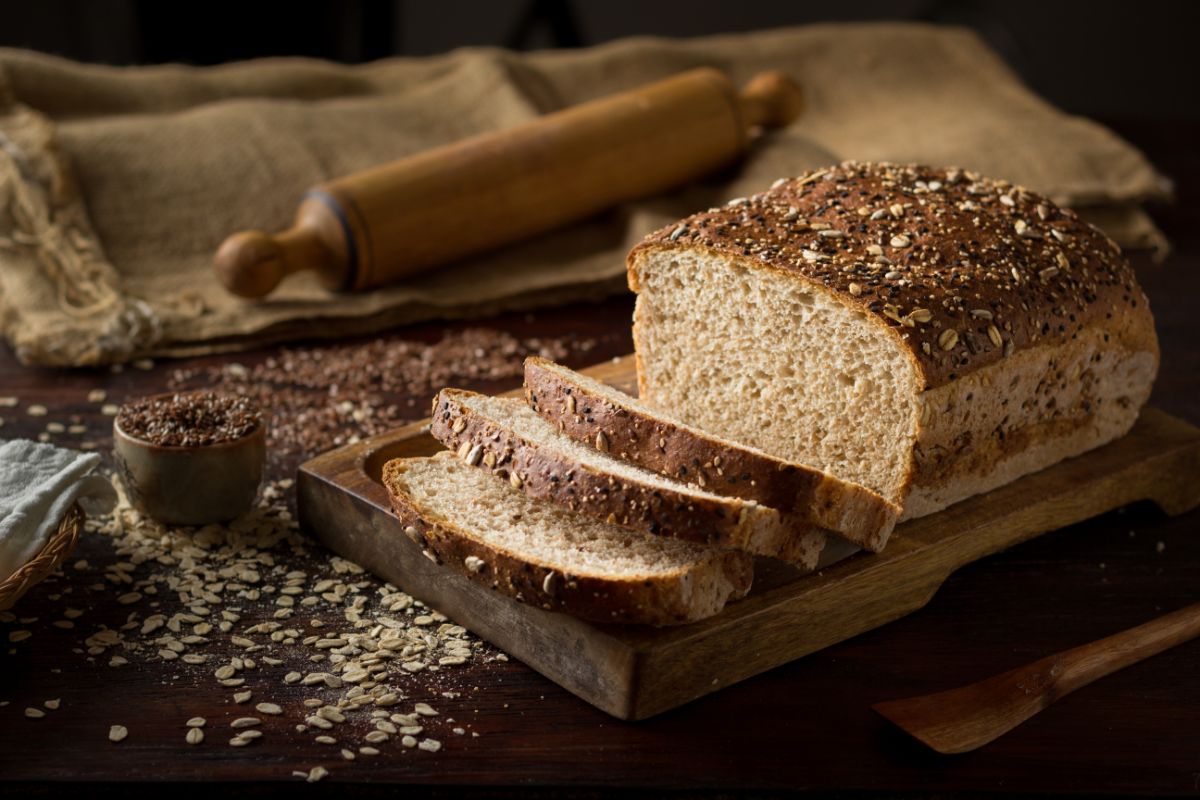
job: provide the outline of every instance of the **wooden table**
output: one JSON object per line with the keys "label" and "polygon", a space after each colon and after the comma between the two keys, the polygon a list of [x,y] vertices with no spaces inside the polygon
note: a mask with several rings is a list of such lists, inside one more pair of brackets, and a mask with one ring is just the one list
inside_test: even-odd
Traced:
{"label": "wooden table", "polygon": [[[926,608],[910,617],[646,722],[618,723],[517,663],[472,666],[464,681],[481,689],[440,709],[469,723],[478,736],[447,740],[441,753],[393,753],[337,770],[311,792],[356,796],[400,795],[404,787],[439,787],[446,795],[472,790],[507,797],[538,789],[542,796],[595,796],[609,789],[638,789],[653,796],[667,789],[762,796],[793,790],[848,791],[885,795],[1063,792],[1189,794],[1200,791],[1200,644],[1192,642],[1080,691],[999,741],[970,756],[937,757],[892,731],[867,708],[873,702],[948,688],[1121,629],[1200,598],[1200,511],[1171,520],[1140,504],[1064,530],[964,569],[950,580]],[[260,795],[275,789],[298,791],[290,771],[308,768],[320,754],[307,737],[272,736],[255,748],[189,750],[176,723],[163,727],[159,718],[203,705],[225,714],[228,690],[180,677],[151,663],[117,671],[92,665],[70,650],[75,637],[44,635],[40,647],[0,653],[0,744],[0,794],[48,793],[47,781],[97,781],[85,796],[149,796],[189,789],[162,784],[220,781],[227,785],[190,789]],[[1178,182],[1179,204],[1155,214],[1177,249],[1164,265],[1137,262],[1157,318],[1164,360],[1152,403],[1191,422],[1200,422],[1200,161],[1193,148],[1200,126],[1118,125]],[[8,352],[0,352],[0,393],[55,407],[69,401],[97,438],[111,421],[77,400],[91,387],[107,387],[111,400],[158,390],[175,364],[161,364],[149,371],[60,372],[20,368]],[[629,298],[473,322],[523,335],[600,335],[598,347],[574,365],[628,351]],[[5,438],[36,435],[45,421],[3,410]],[[112,745],[105,736],[116,716],[133,729],[172,731]],[[35,590],[19,614],[49,618],[58,610],[46,591]],[[52,697],[64,698],[53,720],[26,721],[21,709]],[[442,325],[425,325],[399,332],[404,337],[436,335]]]}

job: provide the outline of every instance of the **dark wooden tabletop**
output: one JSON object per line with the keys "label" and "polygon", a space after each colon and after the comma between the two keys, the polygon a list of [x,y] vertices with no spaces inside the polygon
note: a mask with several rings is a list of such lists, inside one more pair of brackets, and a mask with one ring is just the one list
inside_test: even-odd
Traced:
{"label": "dark wooden tabletop", "polygon": [[[645,722],[614,721],[516,662],[469,665],[459,683],[477,688],[438,702],[440,712],[466,723],[477,736],[444,736],[440,753],[393,750],[343,767],[329,761],[327,751],[283,727],[251,748],[188,747],[178,721],[206,708],[213,718],[231,715],[228,690],[149,661],[115,671],[84,657],[76,635],[47,625],[61,615],[63,581],[37,587],[16,609],[27,624],[0,626],[0,794],[51,795],[65,781],[97,782],[84,796],[128,796],[216,790],[253,795],[299,790],[333,796],[403,795],[399,786],[503,796],[522,794],[596,796],[615,789],[760,796],[800,790],[910,796],[1039,793],[1200,794],[1200,640],[1186,644],[1079,691],[1000,740],[969,756],[938,757],[891,730],[868,709],[873,702],[949,688],[1119,630],[1200,599],[1200,511],[1172,519],[1140,504],[1049,535],[969,567],[953,576],[925,609],[893,624]],[[1200,127],[1124,123],[1119,128],[1177,181],[1178,203],[1153,212],[1175,247],[1165,264],[1136,261],[1155,312],[1164,357],[1152,404],[1194,423],[1200,423],[1200,159],[1194,146]],[[90,388],[105,388],[111,402],[161,390],[178,363],[161,363],[149,370],[64,372],[21,368],[8,351],[0,351],[0,395],[48,406],[46,419],[3,408],[2,437],[36,436],[50,417],[77,414],[103,452],[111,419],[83,400]],[[577,367],[631,350],[627,328],[632,302],[625,296],[600,303],[472,321],[468,324],[526,336],[570,336],[596,339],[592,350],[573,350],[567,360]],[[126,610],[99,595],[86,610],[90,619],[120,624]],[[391,336],[430,340],[463,324],[414,326]],[[330,777],[310,788],[291,775],[316,763],[332,764]],[[23,708],[61,697],[61,707],[41,720],[24,719]],[[37,646],[9,645],[5,636],[17,627],[34,628]],[[77,557],[104,559],[107,542],[83,541]],[[117,746],[106,739],[110,723],[128,724],[131,738]],[[516,377],[474,386],[487,390],[513,388]],[[265,351],[236,357],[243,364],[268,357]],[[234,360],[226,357],[185,362],[200,366]],[[420,700],[421,677],[415,676],[410,696]],[[275,471],[295,469],[286,459]]]}

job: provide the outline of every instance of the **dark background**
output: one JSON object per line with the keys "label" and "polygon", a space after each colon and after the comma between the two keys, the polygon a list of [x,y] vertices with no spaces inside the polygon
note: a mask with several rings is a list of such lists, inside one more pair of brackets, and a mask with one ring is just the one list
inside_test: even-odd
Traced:
{"label": "dark background", "polygon": [[393,55],[426,55],[468,45],[491,45],[522,49],[584,46],[633,35],[690,36],[837,20],[908,20],[963,25],[976,29],[1041,95],[1068,111],[1102,118],[1163,119],[1200,119],[1200,69],[1196,23],[1200,21],[1200,4],[1191,0],[1118,2],[1056,2],[1052,0],[872,0],[808,2],[753,0],[710,2],[703,0],[358,0],[297,2],[209,0],[203,3],[156,0],[10,0],[0,3],[0,45],[31,48],[82,60],[118,64],[177,62],[208,64],[268,55],[305,55],[355,63]]}

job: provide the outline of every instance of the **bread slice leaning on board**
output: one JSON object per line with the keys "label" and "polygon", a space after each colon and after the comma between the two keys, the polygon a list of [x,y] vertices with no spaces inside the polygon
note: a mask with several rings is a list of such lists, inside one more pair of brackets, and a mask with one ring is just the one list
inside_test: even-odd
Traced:
{"label": "bread slice leaning on board", "polygon": [[815,567],[827,538],[822,530],[752,500],[719,495],[680,483],[571,439],[535,413],[521,399],[489,396],[453,389],[443,389],[435,399],[430,433],[467,463],[492,473],[532,497],[556,503],[580,514],[647,533],[773,557],[810,569]]}
{"label": "bread slice leaning on board", "polygon": [[675,539],[647,535],[585,517],[556,504],[540,501],[444,452],[429,458],[394,459],[385,465],[382,478],[405,533],[434,561],[519,601],[595,621],[665,625],[693,622],[718,613],[728,601],[744,596],[752,583],[752,559],[745,554],[706,547]]}
{"label": "bread slice leaning on board", "polygon": [[640,398],[695,427],[867,486],[903,508],[902,519],[925,515],[1111,441],[1129,431],[1152,388],[1160,356],[1149,304],[1119,246],[1073,213],[1023,188],[958,169],[848,163],[776,183],[770,190],[685,219],[648,237],[628,255],[629,286],[638,294],[633,322]]}
{"label": "bread slice leaning on board", "polygon": [[532,409],[568,436],[580,442],[603,442],[607,451],[617,457],[721,495],[754,500],[836,534],[872,551],[881,550],[895,525],[901,508],[869,489],[805,465],[790,463],[757,449],[706,433],[596,380],[540,357],[529,357],[524,368],[527,403]]}

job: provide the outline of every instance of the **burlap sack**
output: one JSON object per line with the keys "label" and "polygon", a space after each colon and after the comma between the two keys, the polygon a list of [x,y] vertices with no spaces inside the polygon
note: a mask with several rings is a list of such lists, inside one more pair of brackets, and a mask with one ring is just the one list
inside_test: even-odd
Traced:
{"label": "burlap sack", "polygon": [[[296,337],[369,331],[404,322],[602,295],[623,289],[623,254],[643,234],[667,221],[729,197],[764,189],[773,179],[849,158],[960,165],[1044,191],[1061,202],[1096,210],[1109,233],[1129,247],[1160,247],[1161,239],[1137,204],[1167,194],[1167,184],[1135,149],[1093,122],[1064,115],[1030,93],[975,36],[963,30],[892,24],[822,26],[683,41],[633,39],[594,49],[528,55],[479,48],[426,59],[391,59],[357,67],[288,58],[208,68],[169,66],[121,69],[72,63],[28,52],[0,50],[0,325],[22,362],[61,365],[100,364],[144,355],[201,353]],[[809,109],[791,128],[765,136],[741,166],[669,196],[635,203],[585,224],[387,289],[356,295],[329,295],[307,276],[294,276],[266,303],[243,302],[224,293],[210,273],[211,254],[226,235],[242,228],[285,228],[302,191],[312,184],[472,134],[515,124],[556,109],[701,65],[718,66],[740,83],[762,68],[783,68],[805,85]]]}

